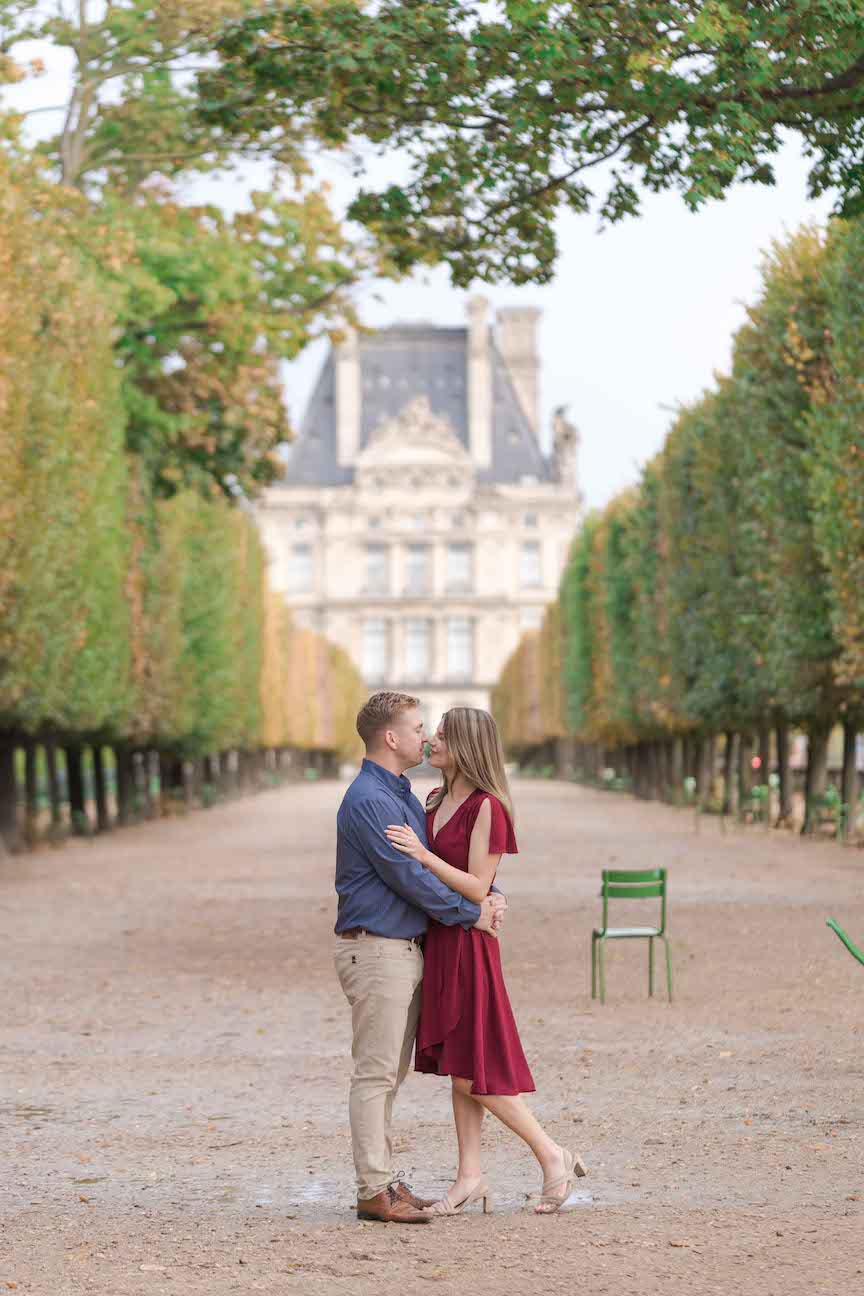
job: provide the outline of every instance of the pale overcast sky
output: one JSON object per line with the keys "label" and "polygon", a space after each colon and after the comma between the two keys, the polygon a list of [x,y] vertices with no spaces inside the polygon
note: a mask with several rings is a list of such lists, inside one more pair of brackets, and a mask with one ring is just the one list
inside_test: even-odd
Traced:
{"label": "pale overcast sky", "polygon": [[[561,255],[555,282],[544,287],[475,286],[495,305],[538,305],[543,311],[540,336],[544,440],[553,408],[565,404],[582,434],[581,478],[588,507],[600,506],[638,477],[640,466],[660,448],[671,417],[669,407],[695,398],[712,380],[713,372],[728,368],[732,335],[743,319],[743,306],[757,294],[761,253],[775,240],[807,221],[825,222],[830,204],[826,198],[815,203],[806,200],[806,164],[794,138],[776,161],[778,184],[773,188],[738,186],[727,199],[693,216],[676,195],[645,195],[642,215],[598,234],[595,217],[567,215],[559,219]],[[412,319],[452,325],[464,322],[467,293],[453,289],[443,268],[398,284],[383,283],[360,296],[363,321],[375,327]],[[326,348],[318,343],[286,369],[286,397],[293,417],[298,423]],[[16,88],[8,97],[21,107],[56,102],[64,80],[64,61],[42,47],[31,51],[49,57],[49,76]],[[198,183],[188,193],[234,208],[244,190],[264,182],[266,170],[248,167],[239,186],[236,179]],[[322,174],[332,183],[334,204],[343,211],[355,184],[345,166],[322,161]],[[398,159],[374,160],[375,181],[400,170]],[[33,129],[46,134],[50,119],[43,114],[31,119]]]}

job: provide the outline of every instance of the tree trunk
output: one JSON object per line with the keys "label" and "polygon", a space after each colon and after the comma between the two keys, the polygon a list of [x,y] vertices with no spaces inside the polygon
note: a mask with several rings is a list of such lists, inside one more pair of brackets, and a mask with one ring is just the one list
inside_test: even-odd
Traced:
{"label": "tree trunk", "polygon": [[24,834],[26,843],[30,846],[36,845],[39,835],[38,777],[37,766],[38,749],[36,743],[29,739],[24,742],[25,768],[25,819]]}
{"label": "tree trunk", "polygon": [[16,747],[13,739],[9,736],[2,736],[0,740],[0,842],[10,851],[18,851],[21,847],[21,842],[18,821],[18,793],[15,766]]}
{"label": "tree trunk", "polygon": [[763,723],[758,730],[758,757],[760,762],[758,772],[758,783],[765,788],[765,799],[761,803],[764,827],[769,828],[771,823],[771,804],[772,792],[770,780],[772,770],[771,747],[771,730],[769,725]]}
{"label": "tree trunk", "polygon": [[680,737],[676,737],[671,740],[669,749],[670,765],[669,771],[670,793],[670,799],[673,804],[680,804],[685,800],[684,791],[684,782],[686,766],[684,744],[685,740]]}
{"label": "tree trunk", "polygon": [[643,740],[636,745],[634,754],[635,768],[634,786],[640,799],[649,799],[649,775],[648,744]]}
{"label": "tree trunk", "polygon": [[827,782],[827,762],[830,725],[823,723],[811,725],[808,734],[808,758],[805,782],[805,817],[801,832],[807,835],[814,833],[818,827],[821,807],[818,803],[825,793]]}
{"label": "tree trunk", "polygon": [[76,835],[86,836],[92,834],[92,826],[87,813],[85,795],[83,763],[83,748],[78,744],[72,744],[65,747],[71,830]]}
{"label": "tree trunk", "polygon": [[170,809],[181,802],[185,802],[185,785],[184,762],[176,753],[160,751],[158,757],[161,808],[163,814],[169,813]]}
{"label": "tree trunk", "polygon": [[98,743],[92,747],[93,759],[94,790],[95,796],[97,820],[96,828],[97,832],[105,832],[110,830],[111,824],[108,806],[105,760],[103,747]]}
{"label": "tree trunk", "polygon": [[753,784],[753,772],[751,764],[753,752],[753,737],[749,734],[739,735],[738,753],[738,819],[742,822],[749,803],[750,794]]}
{"label": "tree trunk", "polygon": [[710,804],[713,794],[713,787],[715,752],[715,739],[712,734],[703,738],[699,745],[697,773],[697,798],[700,809],[705,810]]}
{"label": "tree trunk", "polygon": [[118,826],[127,826],[132,823],[135,817],[135,778],[134,753],[126,746],[115,747],[117,819]]}
{"label": "tree trunk", "polygon": [[223,795],[223,787],[219,753],[210,753],[204,756],[203,769],[202,804],[208,808]]}
{"label": "tree trunk", "polygon": [[655,740],[650,744],[651,794],[651,800],[662,800],[664,789],[664,747],[662,741]]}
{"label": "tree trunk", "polygon": [[764,725],[759,728],[758,741],[758,753],[760,764],[758,775],[759,784],[769,785],[770,776],[772,771],[771,744],[771,730],[769,725]]}
{"label": "tree trunk", "polygon": [[643,744],[643,792],[646,800],[653,800],[656,794],[656,755],[654,743],[646,740]]}
{"label": "tree trunk", "polygon": [[857,731],[858,727],[856,721],[844,720],[843,731],[843,758],[841,791],[844,808],[844,838],[855,832],[858,794],[858,775],[856,761]]}
{"label": "tree trunk", "polygon": [[144,815],[149,819],[157,818],[159,811],[159,800],[154,794],[153,784],[154,778],[154,764],[158,766],[158,757],[147,749],[140,753],[139,763],[141,782],[141,796]]}
{"label": "tree trunk", "polygon": [[226,749],[219,754],[220,782],[220,794],[225,799],[229,799],[234,795],[236,778],[234,765],[235,753],[230,749]]}
{"label": "tree trunk", "polygon": [[51,817],[51,840],[58,841],[63,837],[63,821],[62,798],[58,764],[58,750],[55,742],[49,741],[45,746],[45,754]]}
{"label": "tree trunk", "polygon": [[792,816],[792,804],[790,766],[790,750],[789,729],[786,724],[778,724],[775,732],[777,753],[778,793],[779,806],[778,807],[777,826],[782,826],[790,823]]}
{"label": "tree trunk", "polygon": [[733,809],[733,786],[734,764],[734,751],[736,743],[736,735],[731,731],[726,731],[724,736],[725,740],[723,766],[723,782],[724,786],[721,812],[723,816],[731,815]]}

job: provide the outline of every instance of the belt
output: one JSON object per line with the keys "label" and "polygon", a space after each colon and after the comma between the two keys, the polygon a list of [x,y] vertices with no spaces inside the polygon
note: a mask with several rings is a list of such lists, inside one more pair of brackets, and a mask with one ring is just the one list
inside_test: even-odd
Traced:
{"label": "belt", "polygon": [[387,939],[404,940],[411,944],[422,945],[424,937],[421,935],[409,938],[387,938],[381,937],[379,933],[375,933],[363,928],[358,927],[342,931],[339,935],[341,939],[352,940],[358,939],[361,936],[376,936],[383,939]]}

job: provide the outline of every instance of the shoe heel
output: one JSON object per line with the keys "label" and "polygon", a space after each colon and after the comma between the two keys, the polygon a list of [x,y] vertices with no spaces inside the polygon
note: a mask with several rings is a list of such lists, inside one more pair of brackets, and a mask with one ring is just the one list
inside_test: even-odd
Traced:
{"label": "shoe heel", "polygon": [[492,1193],[487,1193],[482,1197],[483,1207],[483,1213],[487,1215],[493,1213],[494,1207],[494,1199]]}
{"label": "shoe heel", "polygon": [[573,1173],[577,1178],[581,1178],[587,1176],[588,1172],[587,1168],[581,1157],[577,1155],[574,1160]]}

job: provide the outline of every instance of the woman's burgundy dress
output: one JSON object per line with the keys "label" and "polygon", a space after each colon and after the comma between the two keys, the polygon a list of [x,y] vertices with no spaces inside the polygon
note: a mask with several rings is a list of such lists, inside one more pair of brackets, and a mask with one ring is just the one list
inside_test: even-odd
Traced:
{"label": "woman's burgundy dress", "polygon": [[[486,1095],[512,1095],[534,1091],[535,1086],[523,1052],[503,978],[498,939],[483,933],[431,921],[424,945],[424,969],[421,1010],[417,1036],[415,1069],[420,1072],[472,1079],[474,1093]],[[427,835],[431,851],[448,864],[467,872],[471,832],[484,799],[491,801],[490,854],[518,853],[511,819],[498,799],[478,789],[472,792],[435,836],[433,829],[434,814],[427,811]]]}

